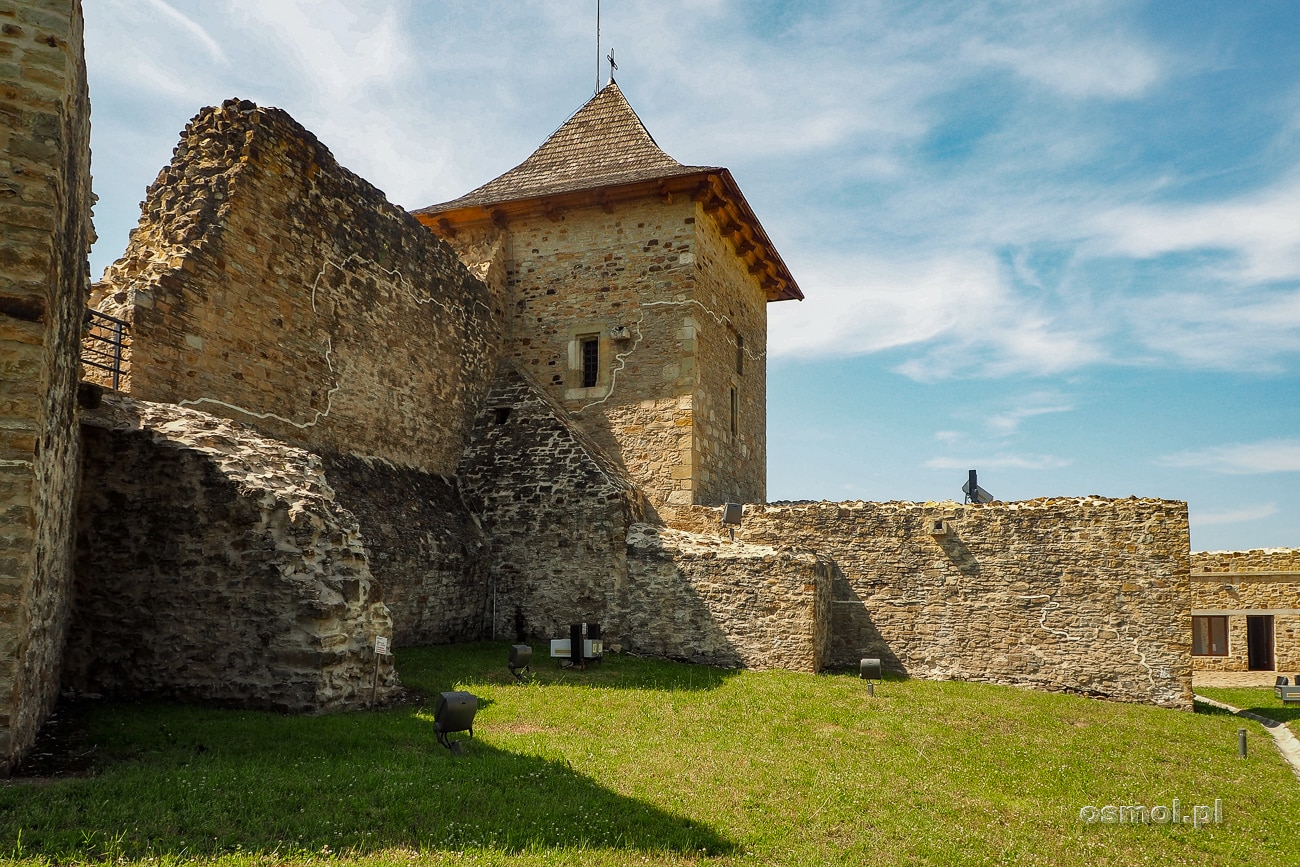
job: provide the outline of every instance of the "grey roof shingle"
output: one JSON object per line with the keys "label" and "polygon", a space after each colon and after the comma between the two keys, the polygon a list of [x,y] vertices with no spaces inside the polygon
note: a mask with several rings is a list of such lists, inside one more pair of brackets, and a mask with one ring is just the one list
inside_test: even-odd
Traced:
{"label": "grey roof shingle", "polygon": [[561,125],[525,162],[457,199],[423,208],[415,213],[436,213],[463,207],[482,206],[616,185],[722,170],[717,167],[683,165],[661,150],[616,84],[612,81]]}

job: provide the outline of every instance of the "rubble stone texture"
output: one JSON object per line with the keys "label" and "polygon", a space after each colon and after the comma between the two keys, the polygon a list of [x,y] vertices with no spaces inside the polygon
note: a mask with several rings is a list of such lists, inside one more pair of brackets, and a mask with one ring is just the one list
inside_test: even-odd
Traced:
{"label": "rubble stone texture", "polygon": [[[361,706],[370,701],[375,670],[374,639],[391,636],[392,623],[371,575],[357,519],[338,503],[318,456],[257,434],[251,428],[197,411],[107,394],[101,407],[84,415],[85,476],[80,497],[76,600],[64,680],[80,692],[159,695],[291,712],[309,712]],[[397,685],[390,657],[381,659],[376,697],[385,700]]]}
{"label": "rubble stone texture", "polygon": [[88,284],[87,252],[92,239],[89,161],[89,113],[82,42],[81,4],[76,0],[16,0],[0,7],[0,776],[4,775],[29,746],[57,697],[69,601],[78,446],[75,397],[78,374],[78,347]]}
{"label": "rubble stone texture", "polygon": [[476,640],[485,635],[489,584],[489,541],[473,512],[469,511],[456,479],[392,465],[384,461],[337,454],[323,455],[326,476],[339,504],[350,511],[359,521],[372,575],[379,586],[393,621],[393,647]]}
{"label": "rubble stone texture", "polygon": [[1274,670],[1290,677],[1300,675],[1300,549],[1257,549],[1237,552],[1196,552],[1191,555],[1192,615],[1228,616],[1228,656],[1192,656],[1195,671],[1246,671],[1250,669],[1247,640],[1247,616],[1272,616]]}
{"label": "rubble stone texture", "polygon": [[544,390],[521,373],[511,362],[503,362],[475,423],[471,441],[457,474],[482,519],[491,542],[490,637],[536,639],[565,637],[572,622],[600,622],[606,642],[621,644],[628,615],[628,579],[625,544],[629,527],[645,515],[643,496]]}
{"label": "rubble stone texture", "polygon": [[[1191,705],[1189,549],[1186,505],[1158,499],[1041,499],[965,507],[955,503],[781,503],[746,507],[739,536],[747,543],[794,546],[829,556],[835,570],[830,666],[850,667],[865,657],[879,657],[887,670],[922,678],[970,680],[1062,691],[1189,709]],[[717,533],[717,510],[695,509],[696,530]]]}
{"label": "rubble stone texture", "polygon": [[172,161],[148,190],[141,220],[125,253],[94,288],[93,306],[130,322],[128,373],[122,389],[136,398],[177,403],[257,426],[272,436],[316,450],[363,455],[443,475],[451,475],[495,364],[499,333],[490,290],[463,267],[454,253],[378,190],[338,164],[328,150],[283,111],[231,100],[197,114],[184,131]]}
{"label": "rubble stone texture", "polygon": [[833,564],[821,555],[721,539],[642,524],[633,526],[627,538],[630,604],[625,642],[634,652],[726,667],[773,668],[813,672],[822,670],[829,661],[832,632]]}

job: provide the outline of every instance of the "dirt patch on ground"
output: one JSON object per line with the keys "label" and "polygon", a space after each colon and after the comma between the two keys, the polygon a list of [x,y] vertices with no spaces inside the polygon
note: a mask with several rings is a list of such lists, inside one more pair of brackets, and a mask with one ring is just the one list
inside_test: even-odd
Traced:
{"label": "dirt patch on ground", "polygon": [[89,737],[88,714],[91,701],[62,701],[42,727],[33,747],[4,783],[11,785],[44,785],[55,779],[92,776],[98,749]]}

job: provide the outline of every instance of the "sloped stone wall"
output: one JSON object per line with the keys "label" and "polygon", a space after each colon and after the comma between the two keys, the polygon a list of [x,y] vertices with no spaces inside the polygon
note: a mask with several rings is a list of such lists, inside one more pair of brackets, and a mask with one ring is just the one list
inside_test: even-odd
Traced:
{"label": "sloped stone wall", "polygon": [[725,667],[772,668],[817,672],[829,662],[832,606],[832,563],[821,555],[737,542],[641,524],[632,526],[628,541],[630,611],[624,643],[633,652]]}
{"label": "sloped stone wall", "polygon": [[0,777],[21,758],[56,700],[68,613],[78,446],[75,402],[80,334],[88,284],[87,253],[92,239],[89,158],[89,109],[82,42],[81,4],[76,0],[17,0],[0,6]]}
{"label": "sloped stone wall", "polygon": [[[373,692],[375,636],[391,636],[391,621],[373,583],[356,518],[338,504],[317,456],[255,434],[250,428],[199,412],[109,395],[84,421],[84,480],[80,497],[74,623],[69,639],[65,682],[75,690],[122,695],[152,694],[293,712],[328,710],[365,705]],[[381,659],[377,696],[381,701],[397,687],[396,677],[388,657]]]}
{"label": "sloped stone wall", "polygon": [[1247,616],[1271,616],[1273,620],[1273,658],[1275,671],[1290,676],[1300,674],[1300,549],[1255,549],[1246,551],[1194,552],[1191,556],[1192,615],[1227,617],[1228,637],[1228,656],[1192,656],[1193,666],[1196,671],[1249,671]]}
{"label": "sloped stone wall", "polygon": [[424,645],[481,639],[488,625],[489,542],[461,495],[457,480],[416,470],[396,467],[383,461],[343,455],[325,455],[325,472],[338,502],[359,520],[371,570],[392,618],[394,646]]}
{"label": "sloped stone wall", "polygon": [[[795,546],[825,554],[835,562],[831,665],[849,667],[864,657],[881,657],[887,669],[917,677],[984,681],[1184,708],[1191,708],[1189,541],[1186,504],[1164,500],[1079,498],[963,506],[955,503],[779,503],[747,506],[739,535],[746,543]],[[694,525],[697,532],[719,534],[717,510],[695,509]]]}
{"label": "sloped stone wall", "polygon": [[487,286],[469,274],[452,250],[375,188],[341,166],[318,140],[280,110],[232,100],[198,113],[184,130],[174,158],[148,190],[141,220],[126,251],[95,288],[94,306],[131,323],[126,392],[141,399],[178,403],[253,425],[273,436],[315,450],[369,456],[443,475],[452,474],[496,362],[500,319]]}
{"label": "sloped stone wall", "polygon": [[628,528],[645,514],[640,494],[619,470],[546,393],[509,362],[501,364],[483,408],[474,422],[473,436],[459,467],[458,478],[482,517],[491,542],[490,635],[536,639],[567,637],[570,622],[599,622],[608,644],[620,644],[627,619],[627,569],[625,544]]}

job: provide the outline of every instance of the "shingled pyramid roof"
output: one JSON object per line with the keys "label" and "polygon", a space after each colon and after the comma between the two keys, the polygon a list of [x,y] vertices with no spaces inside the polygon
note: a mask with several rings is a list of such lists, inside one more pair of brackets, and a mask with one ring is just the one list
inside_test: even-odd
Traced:
{"label": "shingled pyramid roof", "polygon": [[471,206],[480,206],[603,187],[722,170],[716,167],[683,165],[660,149],[615,82],[611,81],[566,121],[524,162],[502,175],[457,199],[417,211],[431,213]]}
{"label": "shingled pyramid roof", "polygon": [[712,215],[771,301],[804,297],[727,168],[682,165],[659,147],[612,79],[518,166],[461,197],[411,212],[419,221],[444,238],[454,237],[460,227],[487,221],[503,229],[517,216],[542,213],[553,219],[566,208],[598,205],[608,211],[618,202],[654,195],[669,203],[677,195],[688,195]]}

